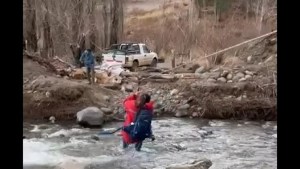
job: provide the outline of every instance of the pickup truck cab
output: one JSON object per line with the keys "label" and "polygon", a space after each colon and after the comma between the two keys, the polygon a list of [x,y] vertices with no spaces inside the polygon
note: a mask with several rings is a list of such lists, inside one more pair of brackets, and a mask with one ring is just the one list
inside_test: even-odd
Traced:
{"label": "pickup truck cab", "polygon": [[121,44],[115,44],[111,46],[111,48],[102,54],[103,62],[110,62],[114,61],[122,63],[122,66],[126,68],[130,68],[134,71],[140,66],[151,66],[156,67],[158,61],[158,57],[156,53],[149,50],[145,44],[141,43],[125,43]]}

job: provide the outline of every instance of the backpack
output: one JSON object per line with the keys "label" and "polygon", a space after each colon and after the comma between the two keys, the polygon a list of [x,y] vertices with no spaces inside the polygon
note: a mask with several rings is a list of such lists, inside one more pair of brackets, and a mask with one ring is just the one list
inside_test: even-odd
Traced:
{"label": "backpack", "polygon": [[128,133],[133,141],[142,141],[146,138],[152,137],[151,136],[152,133],[151,128],[151,124],[153,115],[151,110],[145,109],[141,109],[138,113],[137,111],[136,117],[134,123],[128,126],[124,127],[124,131]]}

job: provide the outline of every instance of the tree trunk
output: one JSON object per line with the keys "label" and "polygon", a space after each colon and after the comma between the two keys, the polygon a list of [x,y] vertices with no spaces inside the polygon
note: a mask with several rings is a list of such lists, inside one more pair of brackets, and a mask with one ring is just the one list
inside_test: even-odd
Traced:
{"label": "tree trunk", "polygon": [[192,0],[192,2],[189,8],[189,37],[192,33],[194,24],[194,10],[196,5],[196,1],[198,0]]}
{"label": "tree trunk", "polygon": [[268,2],[268,0],[262,0],[261,5],[260,19],[259,28],[259,34],[261,34],[263,29],[264,23],[264,17],[265,15]]}
{"label": "tree trunk", "polygon": [[47,2],[48,1],[43,1],[44,6],[46,10],[46,12],[42,22],[43,30],[43,48],[41,50],[41,56],[44,57],[50,58],[51,57],[54,55],[53,43],[51,35],[50,19],[49,16],[49,8]]}
{"label": "tree trunk", "polygon": [[90,31],[91,31],[89,35],[89,43],[90,43],[89,45],[91,49],[91,50],[95,51],[96,37],[95,33],[96,29],[95,22],[95,10],[96,4],[94,0],[91,0],[90,3],[92,3],[88,5],[90,5],[89,22],[90,20]]}
{"label": "tree trunk", "polygon": [[260,5],[262,1],[263,0],[257,0],[256,5],[256,9],[255,16],[256,22],[258,22],[259,12],[260,6],[262,5]]}
{"label": "tree trunk", "polygon": [[70,47],[75,61],[75,65],[78,67],[82,67],[84,65],[79,61],[81,56],[81,55],[85,49],[85,35],[83,34],[81,34],[79,38],[79,40],[77,44],[78,45],[71,44],[71,46]]}
{"label": "tree trunk", "polygon": [[123,0],[119,0],[119,5],[118,14],[119,22],[118,27],[118,31],[119,41],[123,39],[124,22],[124,13],[123,4]]}
{"label": "tree trunk", "polygon": [[123,9],[122,0],[112,0],[111,3],[111,15],[112,21],[110,37],[110,45],[118,43],[121,37],[120,36],[123,32],[122,21],[123,23]]}
{"label": "tree trunk", "polygon": [[81,0],[72,0],[72,3],[75,5],[74,10],[74,14],[72,16],[72,38],[73,42],[77,42],[79,39],[80,32],[82,29],[84,25],[83,20],[82,22],[83,5],[83,1]]}
{"label": "tree trunk", "polygon": [[105,0],[104,1],[103,6],[102,10],[103,9],[102,15],[103,15],[104,28],[103,32],[104,36],[103,35],[104,39],[104,46],[105,48],[109,46],[110,42],[109,37],[109,28],[108,30],[109,25],[109,21],[108,8],[107,9],[108,2]]}
{"label": "tree trunk", "polygon": [[161,23],[161,35],[160,33],[161,41],[161,45],[156,45],[156,51],[159,52],[160,50],[165,48],[165,36],[166,30],[165,32],[166,28],[166,24],[165,26],[166,21],[166,17],[165,10],[166,4],[165,0],[163,1],[163,5],[162,7],[163,13],[162,17],[163,17],[161,20],[160,25]]}
{"label": "tree trunk", "polygon": [[73,56],[74,60],[74,64],[79,67],[80,67],[84,66],[79,62],[82,51],[84,51],[85,45],[85,35],[81,34],[80,31],[82,31],[84,26],[84,20],[82,19],[83,11],[83,1],[81,0],[72,0],[72,2],[75,6],[74,7],[74,13],[72,16],[72,39],[73,43],[70,46]]}
{"label": "tree trunk", "polygon": [[247,0],[246,1],[246,19],[248,23],[249,21],[249,3],[251,3]]}
{"label": "tree trunk", "polygon": [[24,42],[27,42],[27,50],[35,52],[37,52],[37,40],[36,29],[37,31],[36,24],[36,13],[35,4],[35,0],[25,0],[24,3],[26,9],[24,11],[25,18],[23,19],[24,27]]}
{"label": "tree trunk", "polygon": [[218,14],[219,16],[218,3],[217,1],[219,0],[214,0],[214,8],[215,18],[215,22],[218,22],[219,19]]}

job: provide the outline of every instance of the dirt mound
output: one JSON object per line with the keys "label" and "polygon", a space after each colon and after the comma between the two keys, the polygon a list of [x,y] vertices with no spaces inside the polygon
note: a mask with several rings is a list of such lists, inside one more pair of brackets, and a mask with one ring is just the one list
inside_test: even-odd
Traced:
{"label": "dirt mound", "polygon": [[[121,92],[107,89],[97,86],[92,86],[87,84],[87,81],[81,80],[70,80],[58,77],[51,69],[28,57],[24,57],[23,62],[23,112],[24,118],[38,118],[36,119],[45,118],[49,118],[50,116],[54,116],[58,119],[75,119],[75,113],[89,106],[96,106],[100,108],[108,108],[115,110],[120,103],[120,99],[124,96],[120,96]],[[63,67],[64,66],[56,62],[55,66]],[[43,60],[45,62],[52,62],[48,60]]]}
{"label": "dirt mound", "polygon": [[[215,119],[241,119],[262,120],[260,119],[269,120],[277,120],[276,90],[276,85],[266,85],[264,86],[255,82],[244,82],[224,84],[225,83],[210,83],[197,80],[180,80],[172,84],[162,84],[154,83],[148,84],[144,88],[153,87],[149,91],[152,95],[154,100],[158,101],[159,106],[156,107],[156,115],[161,116],[177,116],[178,111],[182,114],[180,117],[202,118]],[[178,91],[173,95],[173,90]]]}
{"label": "dirt mound", "polygon": [[119,105],[119,99],[118,95],[121,93],[107,89],[95,86],[91,86],[82,82],[78,82],[66,80],[62,78],[39,76],[37,79],[28,84],[24,86],[23,100],[23,104],[24,118],[40,118],[42,117],[47,118],[51,116],[54,116],[59,119],[75,119],[75,113],[89,106],[104,107],[108,107],[112,109],[117,108],[113,105]]}
{"label": "dirt mound", "polygon": [[226,119],[230,118],[241,119],[255,119],[276,120],[277,118],[276,100],[275,85],[266,86],[262,88],[258,84],[249,82],[244,82],[242,83],[238,83],[234,85],[223,84],[223,85],[218,84],[216,85],[199,85],[189,89],[190,93],[193,93],[196,99],[193,105],[201,105],[201,116],[204,118],[217,118]]}
{"label": "dirt mound", "polygon": [[41,75],[55,75],[52,72],[48,71],[46,67],[41,66],[39,63],[35,62],[30,59],[26,57],[23,57],[23,78],[24,80],[29,79],[33,79],[33,78],[38,76]]}
{"label": "dirt mound", "polygon": [[204,110],[202,114],[203,119],[204,118],[213,119],[217,118],[220,119],[239,119],[262,120],[277,120],[277,108],[276,103],[274,99],[264,98],[249,99],[241,100],[237,100],[236,98],[230,99],[226,101],[207,98],[203,105]]}

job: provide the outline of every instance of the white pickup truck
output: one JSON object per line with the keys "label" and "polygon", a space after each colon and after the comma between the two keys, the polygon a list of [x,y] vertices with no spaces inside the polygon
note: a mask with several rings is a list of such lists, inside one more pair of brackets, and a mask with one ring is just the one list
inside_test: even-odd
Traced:
{"label": "white pickup truck", "polygon": [[123,67],[127,68],[131,68],[134,72],[139,66],[151,66],[156,67],[158,60],[158,55],[154,52],[148,49],[146,45],[142,43],[131,43],[127,44],[123,43],[124,44],[118,44],[112,45],[110,49],[102,54],[103,62],[110,62],[114,61],[122,63]]}

